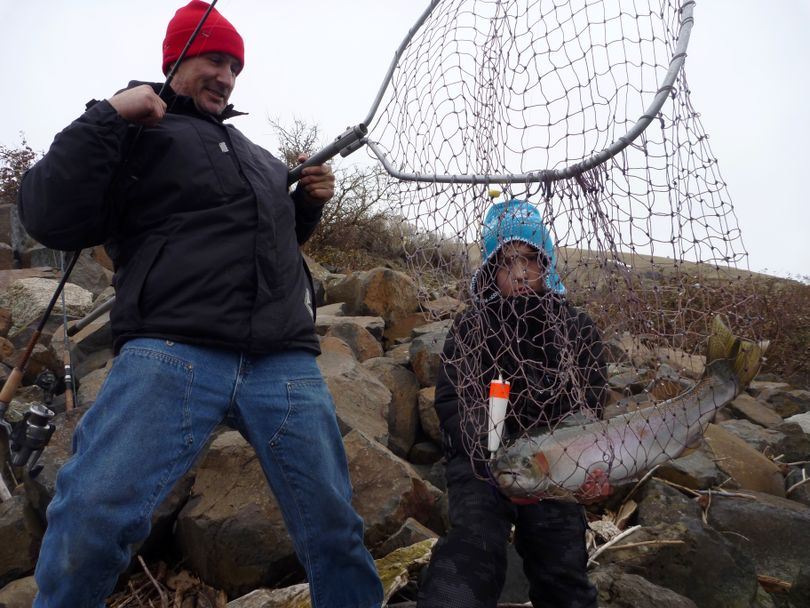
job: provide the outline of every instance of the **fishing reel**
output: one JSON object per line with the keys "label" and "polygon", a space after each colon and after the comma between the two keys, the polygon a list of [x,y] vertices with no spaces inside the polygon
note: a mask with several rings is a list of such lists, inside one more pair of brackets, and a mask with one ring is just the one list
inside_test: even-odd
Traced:
{"label": "fishing reel", "polygon": [[[8,439],[9,461],[10,465],[15,468],[22,468],[27,467],[30,477],[36,477],[43,468],[37,463],[44,449],[49,442],[56,428],[52,423],[55,413],[43,404],[37,403],[31,405],[18,422],[12,423],[0,417],[0,425]],[[4,414],[6,408],[0,407],[0,414]]]}

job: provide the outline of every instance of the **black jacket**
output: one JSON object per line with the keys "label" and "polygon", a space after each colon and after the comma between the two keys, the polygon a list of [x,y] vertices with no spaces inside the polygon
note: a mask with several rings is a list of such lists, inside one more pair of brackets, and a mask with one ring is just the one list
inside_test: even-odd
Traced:
{"label": "black jacket", "polygon": [[601,417],[607,394],[604,348],[597,329],[588,315],[576,309],[561,295],[547,293],[506,299],[496,298],[470,307],[456,319],[445,341],[442,366],[436,386],[435,405],[449,454],[465,453],[482,463],[486,458],[484,451],[490,382],[500,375],[511,383],[505,435],[513,437],[534,430],[547,430],[571,413],[581,412],[592,418]]}
{"label": "black jacket", "polygon": [[315,332],[313,286],[298,246],[312,234],[320,218],[321,208],[305,206],[288,193],[286,165],[219,118],[199,113],[190,97],[174,96],[168,100],[169,111],[157,127],[138,129],[122,119],[107,101],[97,102],[56,137],[48,153],[23,177],[18,202],[22,222],[31,235],[45,245],[59,250],[76,250],[104,243],[115,265],[116,300],[111,315],[116,350],[132,337],[154,337],[241,350],[255,354],[299,347],[319,352]]}

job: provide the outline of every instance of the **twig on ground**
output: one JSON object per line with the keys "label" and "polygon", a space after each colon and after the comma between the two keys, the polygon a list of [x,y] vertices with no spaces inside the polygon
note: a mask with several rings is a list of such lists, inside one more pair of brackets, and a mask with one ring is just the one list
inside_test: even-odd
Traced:
{"label": "twig on ground", "polygon": [[146,575],[150,580],[154,586],[157,590],[159,594],[161,602],[161,608],[169,608],[168,599],[162,587],[159,583],[153,576],[146,565],[142,557],[139,554],[138,559]]}
{"label": "twig on ground", "polygon": [[800,486],[810,482],[810,478],[808,478],[805,470],[802,470],[802,479],[798,482],[790,486],[786,491],[786,496],[790,494],[794,491]]}
{"label": "twig on ground", "polygon": [[742,492],[732,492],[720,489],[698,490],[685,486],[660,478],[655,478],[658,480],[677,489],[693,495],[698,496],[710,494],[728,497],[732,497],[745,498],[753,500],[757,500],[756,496]]}
{"label": "twig on ground", "polygon": [[594,563],[596,558],[608,548],[625,538],[642,527],[640,525],[636,525],[629,528],[618,535],[597,549],[592,556],[589,557],[586,567]]}
{"label": "twig on ground", "polygon": [[627,549],[645,546],[654,546],[677,545],[685,544],[685,541],[681,540],[650,540],[648,541],[641,541],[633,543],[630,543],[619,546],[614,546],[608,548],[610,549]]}
{"label": "twig on ground", "polygon": [[660,465],[656,465],[645,474],[633,487],[624,500],[623,503],[630,499],[640,486],[644,484],[654,473]]}

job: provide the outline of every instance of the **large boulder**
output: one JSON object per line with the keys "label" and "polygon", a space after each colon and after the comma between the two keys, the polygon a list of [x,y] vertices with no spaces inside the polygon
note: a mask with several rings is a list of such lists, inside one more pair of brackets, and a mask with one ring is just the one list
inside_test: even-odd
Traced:
{"label": "large boulder", "polygon": [[[13,322],[9,335],[14,335],[25,327],[41,318],[56,290],[58,284],[56,280],[41,278],[23,278],[14,281],[0,297],[0,306],[11,310]],[[67,283],[63,289],[67,310],[67,314],[73,317],[82,317],[93,309],[93,295],[90,291],[71,283]],[[54,314],[60,314],[62,310],[61,298],[53,308]]]}
{"label": "large boulder", "polygon": [[363,272],[355,272],[327,290],[326,302],[345,302],[348,315],[370,315],[382,317],[389,326],[417,311],[419,306],[417,285],[408,275],[391,269],[381,267]]}
{"label": "large boulder", "polygon": [[422,387],[434,386],[437,380],[444,344],[451,321],[438,321],[416,329],[409,348],[409,359],[411,367]]}
{"label": "large boulder", "polygon": [[353,429],[359,429],[379,441],[387,444],[388,426],[388,415],[392,397],[391,391],[353,357],[347,356],[338,352],[324,352],[317,359],[319,367],[335,403],[338,422],[344,435]]}
{"label": "large boulder", "polygon": [[0,503],[0,537],[2,541],[0,545],[0,588],[8,583],[25,575],[32,573],[37,559],[42,532],[41,526],[30,517],[26,515],[27,506],[25,497],[21,495],[16,495]]}
{"label": "large boulder", "polygon": [[300,569],[290,536],[287,532],[279,507],[270,490],[254,450],[237,431],[227,431],[217,436],[199,467],[189,500],[177,517],[176,541],[189,566],[208,584],[225,591],[229,597],[238,597],[259,587],[274,585]]}
{"label": "large boulder", "polygon": [[0,605],[4,608],[31,608],[34,598],[38,590],[33,576],[29,576],[12,581],[4,587],[0,588]]}
{"label": "large boulder", "polygon": [[798,577],[800,570],[810,564],[810,506],[765,493],[748,491],[746,496],[713,496],[711,506],[707,511],[707,521],[715,529],[723,533],[724,537],[746,554],[753,557],[758,575],[764,575],[791,582]]}
{"label": "large boulder", "polygon": [[342,340],[349,346],[357,360],[362,362],[375,357],[382,357],[383,351],[381,343],[365,328],[361,325],[354,322],[350,318],[332,324],[323,337],[336,337]]}
{"label": "large boulder", "polygon": [[441,527],[436,510],[441,492],[423,480],[410,464],[393,454],[382,445],[358,431],[353,431],[344,438],[354,492],[353,503],[366,525],[365,537],[367,546],[373,549],[398,531],[408,519],[412,518],[433,530]]}
{"label": "large boulder", "polygon": [[699,608],[695,602],[670,590],[654,584],[640,576],[624,573],[619,567],[611,566],[596,571],[592,576],[592,581],[598,589],[600,608]]}
{"label": "large boulder", "polygon": [[387,357],[377,357],[365,361],[362,366],[370,372],[391,391],[392,398],[388,413],[388,439],[387,446],[395,455],[405,458],[415,442],[419,425],[418,398],[419,384],[414,373]]}
{"label": "large boulder", "polygon": [[727,474],[738,488],[765,492],[778,496],[784,496],[784,481],[780,470],[778,466],[736,435],[716,424],[710,424],[704,435],[706,442],[719,468]]}
{"label": "large boulder", "polygon": [[703,523],[700,504],[661,482],[653,481],[644,486],[639,502],[638,523],[642,528],[601,555],[598,562],[603,565],[615,564],[627,574],[639,575],[652,583],[689,598],[700,608],[751,608],[758,593],[757,573],[753,559],[727,539],[725,534]]}

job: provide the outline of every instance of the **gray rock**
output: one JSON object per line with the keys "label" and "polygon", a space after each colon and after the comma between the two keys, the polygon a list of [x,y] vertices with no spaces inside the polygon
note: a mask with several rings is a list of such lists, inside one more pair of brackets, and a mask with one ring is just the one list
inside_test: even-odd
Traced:
{"label": "gray rock", "polygon": [[[26,326],[41,318],[56,289],[58,282],[54,280],[42,278],[23,278],[13,282],[4,293],[0,294],[0,306],[11,310],[13,322],[9,335],[13,336]],[[67,307],[67,314],[73,317],[81,317],[88,313],[93,307],[93,294],[85,289],[74,284],[68,282],[63,289]],[[54,308],[54,314],[59,314],[62,310],[61,300]]]}
{"label": "gray rock", "polygon": [[377,547],[374,553],[375,558],[383,557],[389,554],[394,550],[412,545],[420,541],[431,538],[437,538],[437,533],[428,528],[413,518],[408,517],[398,531],[391,535],[387,540]]}
{"label": "gray rock", "polygon": [[383,349],[381,343],[364,327],[350,318],[345,318],[345,320],[339,321],[332,324],[324,335],[324,337],[336,337],[344,341],[351,349],[356,359],[361,362],[373,358],[383,356]]}
{"label": "gray rock", "polygon": [[32,573],[35,565],[42,533],[42,529],[34,518],[26,514],[27,504],[25,497],[20,494],[13,496],[9,499],[0,503],[0,537],[3,541],[0,545],[0,588],[12,581]]}
{"label": "gray rock", "polygon": [[719,469],[710,454],[706,451],[705,446],[702,445],[696,449],[690,450],[684,455],[672,461],[661,465],[656,471],[655,476],[686,487],[696,489],[707,489],[718,486],[726,479],[726,475]]}
{"label": "gray rock", "polygon": [[694,601],[665,588],[656,585],[637,575],[623,573],[621,569],[615,566],[597,568],[591,575],[591,579],[598,589],[600,608],[698,608]]}
{"label": "gray rock", "polygon": [[406,367],[410,366],[410,340],[407,343],[399,344],[385,351],[385,357],[392,359],[396,363]]}
{"label": "gray rock", "polygon": [[744,418],[760,426],[768,428],[777,426],[783,422],[783,418],[763,402],[746,393],[742,393],[728,405],[729,409],[733,411],[739,417]]}
{"label": "gray rock", "polygon": [[417,335],[411,342],[409,353],[410,357],[410,365],[422,387],[435,386],[441,362],[441,358],[447,331],[440,330]]}
{"label": "gray rock", "polygon": [[418,394],[418,403],[419,415],[421,426],[427,436],[437,445],[441,445],[442,441],[441,435],[440,424],[434,405],[435,401],[435,386],[430,386],[420,390]]}
{"label": "gray rock", "polygon": [[229,597],[238,597],[260,587],[273,585],[300,570],[291,540],[286,530],[278,504],[270,491],[260,465],[251,446],[235,430],[221,433],[214,441],[199,467],[189,500],[176,519],[176,541],[189,566],[208,584],[225,591]]}
{"label": "gray rock", "polygon": [[723,534],[725,538],[754,560],[757,573],[791,581],[797,576],[801,568],[810,563],[810,507],[785,499],[763,493],[746,491],[755,498],[716,495],[712,499],[711,506],[708,510],[708,522],[715,529]]}
{"label": "gray rock", "polygon": [[806,434],[810,434],[810,412],[808,413],[796,414],[785,419],[785,423],[791,423],[798,424]]}
{"label": "gray rock", "polygon": [[601,565],[614,564],[628,574],[634,574],[691,599],[699,608],[750,608],[757,593],[758,586],[753,558],[735,545],[720,532],[703,524],[701,510],[696,500],[689,498],[672,488],[653,480],[643,489],[638,508],[638,523],[643,527],[627,540],[627,544],[646,542],[650,544],[627,549],[608,550],[599,557]]}
{"label": "gray rock", "polygon": [[769,388],[764,390],[758,395],[758,399],[767,403],[778,414],[783,418],[787,418],[799,414],[810,412],[810,391],[806,390],[786,390],[780,387],[778,388]]}
{"label": "gray rock", "polygon": [[385,324],[384,320],[378,316],[358,316],[332,315],[324,314],[318,316],[316,320],[316,330],[319,335],[326,335],[332,326],[348,323],[353,323],[363,328],[367,331],[379,341],[382,341]]}
{"label": "gray rock", "polygon": [[760,452],[771,458],[780,457],[781,462],[793,462],[805,459],[810,455],[810,437],[805,434],[798,425],[784,423],[770,428],[764,428],[747,420],[730,420],[719,424],[722,428],[729,431],[740,438]]}
{"label": "gray rock", "polygon": [[258,589],[227,603],[226,608],[292,608],[299,606],[303,608],[309,605],[309,585],[305,583],[279,589]]}
{"label": "gray rock", "polygon": [[441,493],[421,478],[411,465],[394,455],[377,442],[358,431],[353,431],[344,438],[354,492],[353,503],[366,524],[365,537],[367,545],[373,550],[399,530],[408,518],[412,518],[431,529],[439,527],[436,511],[436,506]]}
{"label": "gray rock", "polygon": [[395,455],[405,458],[415,443],[419,424],[418,398],[419,384],[413,372],[398,364],[393,359],[386,357],[380,357],[367,360],[362,365],[387,387],[392,395],[391,404],[388,411],[388,446]]}
{"label": "gray rock", "polygon": [[376,377],[353,358],[334,352],[324,352],[316,359],[335,403],[338,421],[344,435],[353,429],[359,429],[380,442],[387,443],[389,410],[393,395]]}
{"label": "gray rock", "polygon": [[0,605],[4,608],[30,608],[38,589],[33,576],[29,576],[12,581],[0,589]]}

